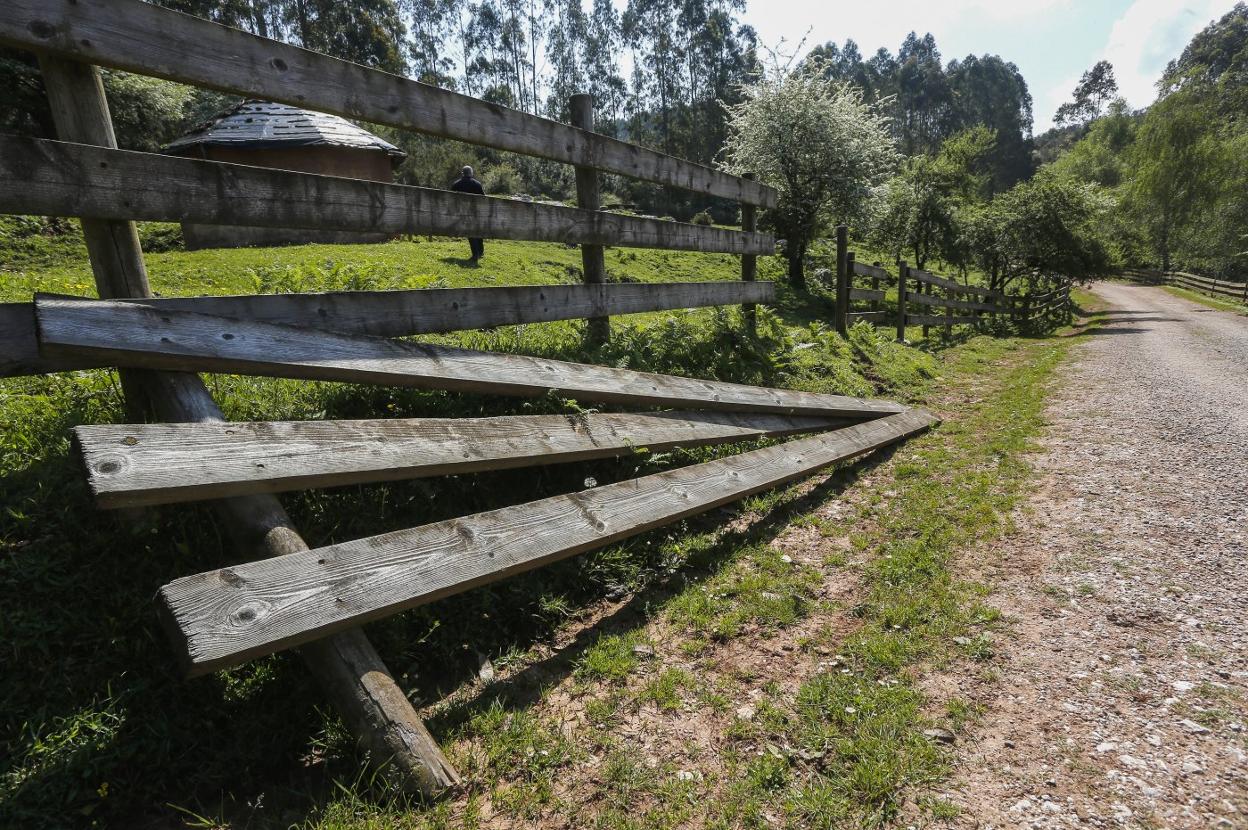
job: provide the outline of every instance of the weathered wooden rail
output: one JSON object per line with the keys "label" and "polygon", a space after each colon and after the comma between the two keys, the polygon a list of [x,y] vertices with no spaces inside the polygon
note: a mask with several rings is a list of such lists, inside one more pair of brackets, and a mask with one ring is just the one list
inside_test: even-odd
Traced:
{"label": "weathered wooden rail", "polygon": [[[892,403],[668,376],[395,340],[409,335],[586,317],[591,339],[605,338],[610,314],[741,303],[752,326],[754,305],[774,299],[773,285],[756,282],[756,257],[773,251],[773,237],[757,232],[757,208],[775,205],[776,191],[760,183],[593,133],[592,103],[580,95],[571,103],[577,126],[558,123],[132,0],[8,0],[0,10],[0,43],[37,53],[59,141],[0,136],[0,212],[80,217],[100,300],[46,296],[0,306],[0,376],[118,366],[131,424],[81,426],[76,432],[92,488],[104,508],[210,499],[238,551],[227,567],[174,581],[161,590],[161,607],[181,659],[197,674],[295,645],[361,743],[375,759],[395,762],[414,789],[433,795],[455,785],[459,778],[360,628],[365,622],[622,539],[896,442],[935,423],[933,416]],[[102,66],[305,107],[575,165],[580,208],[569,208],[119,150],[99,75]],[[139,219],[559,241],[583,246],[583,285],[236,297],[154,298],[134,224]],[[704,464],[341,545],[309,549],[274,494],[289,490],[600,458],[650,448],[702,445],[810,433],[808,437]],[[539,395],[557,389],[583,400],[675,411],[478,419],[228,424],[197,373],[203,370],[512,395]],[[602,171],[741,202],[741,232],[595,211]],[[602,247],[612,245],[740,254],[740,283],[617,285],[607,283]],[[886,274],[876,268],[874,288],[853,297],[879,306]]]}

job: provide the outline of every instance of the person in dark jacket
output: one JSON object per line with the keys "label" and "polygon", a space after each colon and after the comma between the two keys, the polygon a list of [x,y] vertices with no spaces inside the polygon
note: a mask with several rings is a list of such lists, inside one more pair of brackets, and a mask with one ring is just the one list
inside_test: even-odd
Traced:
{"label": "person in dark jacket", "polygon": [[[460,177],[451,186],[451,191],[480,195],[484,195],[484,189],[482,185],[474,176],[474,171],[472,167],[467,165],[462,168]],[[469,238],[471,253],[471,260],[474,264],[483,256],[484,252],[483,238]]]}

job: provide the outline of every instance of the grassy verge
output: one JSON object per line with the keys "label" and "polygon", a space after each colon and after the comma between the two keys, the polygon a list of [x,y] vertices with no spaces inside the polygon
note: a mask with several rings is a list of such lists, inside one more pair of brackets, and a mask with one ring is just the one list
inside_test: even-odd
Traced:
{"label": "grassy verge", "polygon": [[[695,817],[714,826],[756,826],[778,815],[799,826],[817,826],[822,814],[870,821],[892,815],[901,794],[940,773],[941,754],[914,731],[930,717],[909,676],[916,658],[978,623],[972,591],[946,572],[950,550],[995,529],[1023,470],[1017,455],[1032,426],[1029,406],[1052,361],[1047,341],[961,337],[948,351],[903,347],[863,325],[843,339],[827,331],[828,296],[783,290],[774,313],[763,313],[758,338],[744,337],[734,310],[637,315],[619,320],[610,345],[588,353],[577,322],[511,328],[443,338],[466,345],[745,382],[924,402],[943,389],[985,384],[1019,394],[966,404],[941,432],[907,447],[854,515],[829,518],[824,508],[870,466],[849,467],[825,481],[759,496],[735,508],[369,626],[370,636],[471,781],[465,797],[430,808],[395,799],[382,778],[359,778],[360,758],[296,659],[283,654],[187,684],[178,677],[151,610],[153,590],[170,579],[238,559],[206,510],[189,506],[121,518],[93,510],[68,443],[70,426],[122,418],[115,374],[100,372],[0,381],[0,596],[5,612],[5,668],[0,685],[0,824],[105,826],[176,820],[207,826],[488,826],[526,820],[574,826],[667,827]],[[563,246],[490,243],[482,269],[465,267],[459,242],[406,242],[379,245],[153,254],[149,259],[155,290],[183,294],[568,282],[575,280],[580,252]],[[744,449],[725,447],[531,470],[302,493],[285,499],[309,542],[325,544],[579,489],[587,476],[606,483]],[[478,396],[218,376],[208,379],[226,414],[235,419],[461,415],[580,411],[577,402],[554,398],[522,402]],[[616,280],[733,279],[738,274],[732,257],[612,250],[607,269]],[[802,631],[791,653],[809,658],[835,648],[841,669],[792,684],[745,660],[716,670],[726,651]],[[634,740],[616,734],[620,722],[675,721],[693,711],[704,715],[712,738],[675,760],[642,763]],[[7,269],[3,299],[27,299],[33,289],[89,294],[89,269],[78,258],[50,257]],[[845,544],[796,562],[786,546],[794,527]],[[842,572],[862,581],[862,600],[847,608],[826,596],[826,580]],[[488,685],[478,678],[483,655],[505,681]],[[761,689],[750,718],[738,716],[747,690]],[[838,613],[851,621],[837,634],[821,622]],[[969,433],[956,424],[987,406]]]}
{"label": "grassy verge", "polygon": [[1233,312],[1243,315],[1248,315],[1248,306],[1233,300],[1218,298],[1198,292],[1175,286],[1162,286],[1165,291],[1175,296],[1183,298],[1214,309]]}

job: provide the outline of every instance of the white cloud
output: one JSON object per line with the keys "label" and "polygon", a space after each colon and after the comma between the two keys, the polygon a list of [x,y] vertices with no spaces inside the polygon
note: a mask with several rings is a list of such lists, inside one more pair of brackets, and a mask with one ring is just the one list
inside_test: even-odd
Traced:
{"label": "white cloud", "polygon": [[1102,57],[1113,64],[1120,91],[1132,106],[1138,108],[1147,106],[1155,101],[1157,93],[1156,85],[1168,61],[1178,57],[1194,35],[1233,6],[1233,0],[1136,0],[1113,26]]}
{"label": "white cloud", "polygon": [[[941,35],[970,21],[1000,23],[1021,23],[1034,16],[1051,13],[1073,5],[1074,0],[940,0],[877,0],[865,3],[859,1],[815,2],[808,0],[750,0],[746,19],[758,30],[762,44],[773,46],[784,40],[788,49],[794,49],[808,30],[813,32],[806,48],[831,40],[839,42],[851,36],[868,56],[882,45],[895,52],[909,31],[937,33],[938,44],[943,40]],[[986,44],[983,51],[991,50]]]}

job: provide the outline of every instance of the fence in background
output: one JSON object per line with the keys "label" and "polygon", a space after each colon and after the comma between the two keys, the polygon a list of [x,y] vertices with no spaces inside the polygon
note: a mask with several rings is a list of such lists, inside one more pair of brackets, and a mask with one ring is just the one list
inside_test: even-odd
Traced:
{"label": "fence in background", "polygon": [[[837,237],[836,298],[834,320],[836,329],[842,333],[859,320],[880,327],[895,328],[898,341],[904,340],[906,327],[922,325],[923,337],[928,336],[931,326],[942,327],[945,336],[949,338],[955,325],[981,326],[995,319],[1004,319],[1026,328],[1045,327],[1068,318],[1071,306],[1069,281],[1042,293],[1017,295],[978,286],[968,285],[910,266],[904,261],[895,262],[896,275],[881,262],[859,263],[854,252],[847,250],[847,230],[841,225]],[[895,306],[885,309],[890,287],[896,289]]]}
{"label": "fence in background", "polygon": [[1231,301],[1235,301],[1248,305],[1248,281],[1241,283],[1221,280],[1185,272],[1171,272],[1163,276],[1167,284],[1177,286],[1214,297]]}

